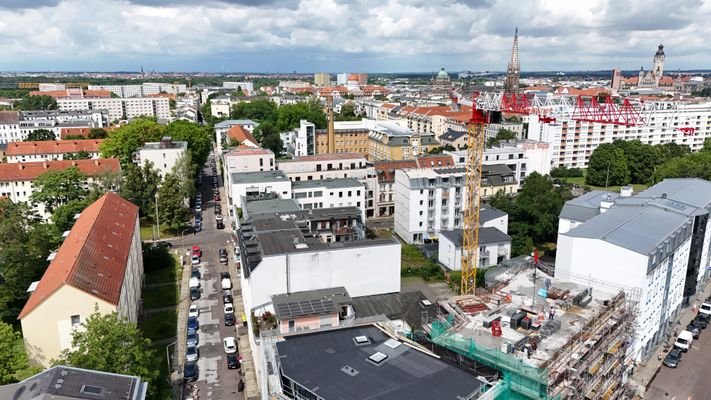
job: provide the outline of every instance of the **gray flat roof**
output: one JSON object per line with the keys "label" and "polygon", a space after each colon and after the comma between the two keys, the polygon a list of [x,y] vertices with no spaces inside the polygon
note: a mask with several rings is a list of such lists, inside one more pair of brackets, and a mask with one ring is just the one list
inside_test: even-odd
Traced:
{"label": "gray flat roof", "polygon": [[560,214],[560,218],[563,218],[582,222],[590,219],[599,214],[600,202],[605,200],[609,201],[613,201],[620,197],[619,193],[597,190],[593,190],[578,197],[570,200],[565,203]]}
{"label": "gray flat roof", "polygon": [[[486,244],[507,242],[511,242],[511,237],[495,227],[479,227],[479,244]],[[439,233],[452,242],[459,248],[462,244],[463,239],[462,234],[462,229],[458,229],[454,230],[442,231]]]}
{"label": "gray flat roof", "polygon": [[247,215],[252,216],[252,215],[265,214],[279,212],[285,212],[300,211],[301,209],[297,203],[292,199],[268,199],[264,200],[248,201],[244,206]]}
{"label": "gray flat roof", "polygon": [[344,188],[363,187],[363,184],[357,180],[353,178],[344,178],[340,179],[309,180],[295,181],[292,184],[292,189],[297,190],[297,189],[314,188],[339,189]]}
{"label": "gray flat roof", "polygon": [[[440,399],[463,400],[477,394],[482,383],[472,375],[427,354],[400,343],[390,342],[389,337],[373,326],[364,326],[289,337],[276,345],[283,374],[325,400],[386,399],[393,400]],[[380,364],[372,363],[368,358],[377,352],[387,356]],[[356,336],[368,337],[368,344],[357,345],[354,340]],[[385,342],[397,344],[390,346]]]}
{"label": "gray flat roof", "polygon": [[506,216],[508,214],[494,207],[488,206],[484,206],[480,208],[480,221],[481,223],[489,221]]}
{"label": "gray flat roof", "polygon": [[648,197],[661,198],[664,193],[668,197],[666,198],[701,208],[707,208],[711,202],[711,182],[702,179],[692,178],[675,178],[673,179],[667,179],[657,184],[638,194],[638,197]]}
{"label": "gray flat roof", "polygon": [[275,182],[288,181],[288,177],[283,171],[277,170],[271,171],[247,172],[235,172],[230,175],[231,181],[235,184],[264,183],[262,182]]}
{"label": "gray flat roof", "polygon": [[340,287],[314,290],[282,294],[272,296],[272,301],[277,317],[281,320],[302,316],[332,314],[330,313],[339,312],[340,305],[351,303],[351,299],[345,287]]}
{"label": "gray flat roof", "polygon": [[[437,316],[436,298],[428,299],[421,291],[413,291],[356,297],[352,299],[352,305],[356,315],[359,318],[370,317],[382,315],[386,316],[389,320],[404,320],[413,330],[420,329],[423,323],[434,320]],[[422,302],[425,300],[429,300],[429,305]]]}

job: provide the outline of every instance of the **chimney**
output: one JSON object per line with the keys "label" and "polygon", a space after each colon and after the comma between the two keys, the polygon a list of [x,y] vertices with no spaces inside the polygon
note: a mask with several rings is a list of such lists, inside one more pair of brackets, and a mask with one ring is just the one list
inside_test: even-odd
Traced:
{"label": "chimney", "polygon": [[43,170],[44,169],[48,169],[48,164],[46,161],[42,163]]}
{"label": "chimney", "polygon": [[72,167],[76,167],[77,166],[77,162],[74,160],[73,159],[71,163]]}
{"label": "chimney", "polygon": [[18,163],[19,170],[23,170],[24,169],[24,165],[22,163]]}
{"label": "chimney", "polygon": [[101,165],[100,164],[99,159],[95,159],[94,161],[94,165],[97,166]]}
{"label": "chimney", "polygon": [[632,196],[633,192],[633,188],[630,186],[622,186],[620,190],[620,197],[628,197]]}
{"label": "chimney", "polygon": [[336,153],[335,144],[335,130],[334,126],[333,105],[333,99],[332,95],[327,97],[328,121],[328,153],[332,154]]}

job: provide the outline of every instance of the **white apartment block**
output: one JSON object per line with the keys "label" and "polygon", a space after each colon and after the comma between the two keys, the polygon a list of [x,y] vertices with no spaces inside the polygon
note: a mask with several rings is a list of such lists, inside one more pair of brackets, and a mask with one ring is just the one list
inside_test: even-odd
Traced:
{"label": "white apartment block", "polygon": [[292,80],[288,80],[290,81],[279,81],[278,86],[280,88],[288,89],[301,88],[306,88],[311,87],[310,83],[306,81]]}
{"label": "white apartment block", "polygon": [[227,191],[232,209],[233,215],[237,215],[236,208],[243,208],[243,196],[257,196],[261,194],[265,194],[275,193],[279,198],[288,199],[292,198],[292,185],[285,173],[278,170],[254,172],[242,172],[232,173],[229,178],[230,186]]}
{"label": "white apartment block", "polygon": [[39,92],[66,90],[66,85],[62,83],[39,83],[38,88]]}
{"label": "white apartment block", "polygon": [[668,179],[634,196],[626,187],[619,195],[603,192],[592,192],[566,203],[561,213],[555,273],[556,278],[587,284],[601,290],[611,287],[623,288],[638,295],[637,335],[634,348],[637,360],[645,360],[657,353],[655,349],[675,327],[675,322],[683,305],[697,293],[709,279],[709,245],[711,241],[709,214],[711,207],[711,182],[695,179]]}
{"label": "white apartment block", "polygon": [[486,124],[485,129],[485,135],[486,139],[492,138],[496,137],[500,129],[505,129],[511,131],[516,134],[516,139],[524,139],[523,134],[523,123],[505,122],[495,123]]}
{"label": "white apartment block", "polygon": [[254,93],[254,86],[253,82],[223,82],[223,88],[237,90],[238,88],[245,92],[245,91],[250,94]]}
{"label": "white apartment block", "polygon": [[285,149],[288,155],[293,158],[296,157],[307,156],[316,154],[316,150],[315,125],[307,120],[300,120],[300,126],[291,131],[285,132],[280,135]]}
{"label": "white apartment block", "polygon": [[212,117],[220,118],[229,117],[231,111],[231,107],[232,103],[228,96],[220,96],[210,100],[210,108]]}
{"label": "white apartment block", "polygon": [[25,141],[30,132],[40,129],[44,129],[52,131],[58,139],[60,137],[61,129],[67,127],[83,127],[87,128],[104,127],[108,117],[106,113],[98,110],[92,111],[70,111],[51,110],[47,111],[0,111],[0,144]]}
{"label": "white apartment block", "polygon": [[144,83],[140,85],[89,85],[88,90],[103,90],[111,92],[122,98],[143,97],[164,93],[175,95],[186,92],[188,87],[184,84],[152,83]]}
{"label": "white apartment block", "polygon": [[[479,243],[477,266],[481,268],[487,268],[497,265],[511,257],[511,237],[505,233],[496,228],[490,227],[480,227],[478,234],[478,245]],[[455,271],[461,270],[462,246],[463,241],[462,228],[450,231],[442,231],[439,236],[438,249],[438,261],[450,270]]]}
{"label": "white apartment block", "polygon": [[420,243],[427,239],[435,239],[439,237],[440,231],[457,229],[462,227],[463,209],[465,205],[466,186],[465,181],[465,170],[461,168],[450,168],[448,169],[411,169],[395,171],[394,198],[395,207],[394,228],[396,234],[407,243]]}
{"label": "white apartment block", "polygon": [[366,218],[374,217],[374,211],[377,207],[378,191],[378,181],[374,166],[361,154],[353,153],[338,153],[336,154],[321,154],[310,156],[298,157],[292,160],[280,160],[277,165],[278,169],[285,172],[292,182],[349,178],[356,179],[365,186],[366,195],[364,207]]}
{"label": "white apartment block", "polygon": [[187,148],[187,142],[181,141],[172,141],[172,137],[163,137],[160,142],[149,142],[144,144],[134,156],[134,162],[138,164],[142,167],[148,162],[152,162],[153,168],[157,170],[162,179],[169,173],[173,172],[174,167],[182,158],[186,156]]}
{"label": "white apartment block", "polygon": [[[526,176],[533,172],[543,175],[549,174],[551,170],[552,146],[548,143],[527,139],[513,141],[502,142],[497,146],[485,149],[482,162],[485,165],[504,164],[514,171],[516,180],[520,183],[524,181]],[[461,167],[465,167],[467,154],[466,150],[445,152],[453,157],[456,166]]]}
{"label": "white apartment block", "polygon": [[267,171],[271,171],[275,169],[275,159],[274,154],[271,150],[258,148],[253,148],[237,147],[231,149],[223,154],[223,175],[226,179],[225,187],[230,187],[232,183],[230,179],[234,173],[254,172]]}
{"label": "white apartment block", "polygon": [[292,182],[292,198],[304,209],[317,209],[343,207],[353,206],[359,209],[361,213],[361,220],[365,222],[365,205],[366,189],[364,185],[355,179],[349,178],[341,179],[311,180]]}
{"label": "white apartment block", "polygon": [[699,103],[671,102],[646,102],[642,114],[647,124],[636,126],[628,126],[576,121],[569,119],[558,118],[556,122],[544,123],[533,117],[529,120],[528,138],[549,143],[552,147],[552,167],[586,168],[590,157],[599,144],[612,142],[616,140],[639,140],[643,143],[653,145],[668,143],[687,145],[694,151],[701,149],[705,139],[711,137],[711,102]]}
{"label": "white apartment block", "polygon": [[128,119],[143,116],[149,116],[167,120],[171,117],[169,105],[169,99],[165,97],[135,98],[63,98],[57,99],[57,103],[60,110],[107,110],[110,121]]}

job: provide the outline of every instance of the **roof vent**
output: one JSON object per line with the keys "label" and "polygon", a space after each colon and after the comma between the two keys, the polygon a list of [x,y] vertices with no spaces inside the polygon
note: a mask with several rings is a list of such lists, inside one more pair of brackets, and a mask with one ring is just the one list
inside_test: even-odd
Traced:
{"label": "roof vent", "polygon": [[370,344],[370,341],[368,337],[366,336],[357,336],[353,338],[354,343],[358,346],[362,346],[365,345]]}
{"label": "roof vent", "polygon": [[46,260],[47,261],[51,261],[56,257],[57,253],[58,252],[53,252],[49,254]]}
{"label": "roof vent", "polygon": [[102,387],[90,385],[83,385],[80,390],[80,393],[88,394],[96,396],[102,396],[104,391],[104,388]]}
{"label": "roof vent", "polygon": [[347,365],[343,367],[342,366],[341,371],[349,375],[350,376],[355,376],[360,372],[353,368]]}
{"label": "roof vent", "polygon": [[307,249],[309,246],[305,243],[297,243],[293,246],[297,249]]}
{"label": "roof vent", "polygon": [[381,365],[388,357],[387,355],[380,352],[377,352],[372,355],[368,357],[368,360],[376,365]]}
{"label": "roof vent", "polygon": [[35,281],[31,283],[26,292],[31,293],[35,291],[40,281]]}
{"label": "roof vent", "polygon": [[431,306],[432,306],[433,303],[429,300],[427,299],[423,299],[421,302],[422,305],[426,307]]}

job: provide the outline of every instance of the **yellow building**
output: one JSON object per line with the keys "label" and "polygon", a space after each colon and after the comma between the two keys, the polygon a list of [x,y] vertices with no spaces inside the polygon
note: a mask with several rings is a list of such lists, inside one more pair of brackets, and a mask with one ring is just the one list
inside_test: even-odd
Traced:
{"label": "yellow building", "polygon": [[329,73],[325,73],[321,72],[323,73],[315,73],[314,76],[314,84],[317,86],[329,86],[330,84],[330,75]]}
{"label": "yellow building", "polygon": [[412,129],[399,125],[392,121],[373,121],[374,123],[369,132],[369,160],[374,161],[388,161],[411,160],[419,156],[426,154],[430,150],[440,145],[431,133],[416,133]]}
{"label": "yellow building", "polygon": [[109,192],[84,210],[57,252],[52,255],[52,261],[40,281],[32,287],[33,291],[19,316],[28,356],[32,362],[48,367],[53,359],[58,358],[63,350],[70,348],[73,332],[81,327],[82,322],[97,310],[100,314],[115,313],[133,323],[137,323],[143,275],[143,264],[138,215],[138,207],[111,192]]}
{"label": "yellow building", "polygon": [[[336,121],[334,124],[335,153],[357,153],[367,157],[369,145],[369,130],[366,124],[361,121]],[[327,130],[316,130],[316,154],[327,154],[329,141]]]}

